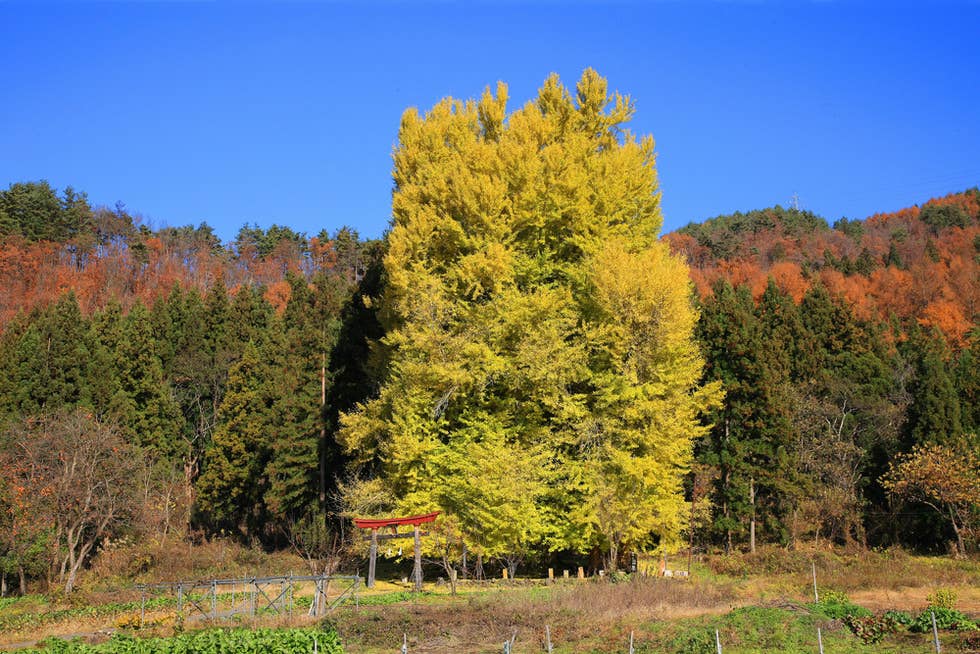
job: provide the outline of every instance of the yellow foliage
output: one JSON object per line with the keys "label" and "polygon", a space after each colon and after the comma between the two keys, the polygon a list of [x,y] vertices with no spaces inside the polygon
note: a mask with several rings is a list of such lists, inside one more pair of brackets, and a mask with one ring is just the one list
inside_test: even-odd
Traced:
{"label": "yellow foliage", "polygon": [[384,344],[390,354],[387,376],[377,397],[342,417],[341,441],[349,451],[378,464],[379,480],[393,498],[392,512],[440,509],[471,548],[492,555],[517,555],[532,547],[584,550],[672,543],[685,524],[681,481],[691,462],[691,441],[701,433],[697,416],[718,396],[718,388],[697,389],[702,361],[691,337],[697,314],[691,305],[686,265],[657,240],[661,222],[653,138],[636,139],[624,126],[634,113],[630,98],[608,92],[606,80],[587,69],[571,95],[554,75],[546,80],[536,100],[507,115],[507,86],[486,90],[479,102],[444,99],[423,115],[413,108],[403,114],[394,161],[393,219],[385,262],[387,284],[380,302],[388,330]]}

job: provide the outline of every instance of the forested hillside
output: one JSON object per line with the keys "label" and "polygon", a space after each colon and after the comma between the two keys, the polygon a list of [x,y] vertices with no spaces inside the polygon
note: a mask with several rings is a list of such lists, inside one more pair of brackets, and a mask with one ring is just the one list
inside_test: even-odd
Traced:
{"label": "forested hillside", "polygon": [[[667,240],[688,258],[702,311],[698,334],[708,362],[707,379],[721,379],[727,392],[723,408],[711,417],[712,431],[698,446],[699,469],[715,511],[703,527],[705,536],[728,547],[752,539],[753,522],[760,539],[792,543],[802,538],[858,545],[897,543],[938,550],[949,540],[964,550],[963,524],[975,524],[978,491],[978,357],[980,350],[977,317],[980,276],[980,194],[974,189],[890,214],[879,214],[861,221],[840,220],[831,228],[823,219],[808,212],[776,208],[715,218],[668,235]],[[908,458],[902,473],[919,475],[911,486],[888,471],[891,465]]]}
{"label": "forested hillside", "polygon": [[977,258],[980,247],[980,192],[975,188],[892,213],[877,214],[862,220],[838,219],[831,227],[824,219],[809,212],[778,207],[723,216],[690,225],[666,236],[675,251],[684,253],[692,269],[692,277],[701,295],[710,294],[713,283],[722,277],[736,285],[747,285],[756,300],[761,296],[770,277],[798,303],[808,289],[819,283],[850,306],[857,318],[887,321],[892,317],[939,329],[956,348],[963,345],[975,324],[980,305]]}
{"label": "forested hillside", "polygon": [[[403,120],[392,233],[384,242],[361,240],[351,228],[309,237],[285,227],[243,227],[234,242],[222,245],[208,226],[149,229],[123,207],[90,207],[85,194],[36,182],[14,184],[0,193],[0,571],[6,581],[45,580],[71,588],[78,571],[106,539],[128,534],[162,539],[226,533],[248,542],[316,549],[349,510],[420,510],[436,505],[457,507],[448,542],[484,527],[487,540],[466,545],[508,564],[601,552],[612,566],[625,547],[746,547],[754,540],[790,544],[814,540],[858,547],[897,544],[932,551],[975,548],[980,387],[980,195],[975,188],[895,213],[833,223],[808,212],[776,208],[716,217],[655,240],[659,219],[652,160],[646,141],[619,143],[613,136],[631,112],[602,114],[605,85],[583,77],[577,106],[555,80],[504,129],[506,88],[468,108],[437,107],[429,117]],[[579,224],[535,222],[459,171],[507,170],[524,206],[563,205]],[[565,155],[584,187],[634,194],[630,227],[608,212],[615,199],[551,186],[549,166]],[[460,167],[419,172],[438,142],[440,129],[452,133]],[[418,482],[432,466],[471,471],[451,493]],[[683,270],[662,243],[687,259],[700,316],[685,317]],[[528,143],[552,142],[541,163],[518,165]],[[503,242],[497,224],[480,220],[495,211],[513,221]],[[702,354],[684,349],[691,329]],[[693,437],[694,460],[683,452]]]}

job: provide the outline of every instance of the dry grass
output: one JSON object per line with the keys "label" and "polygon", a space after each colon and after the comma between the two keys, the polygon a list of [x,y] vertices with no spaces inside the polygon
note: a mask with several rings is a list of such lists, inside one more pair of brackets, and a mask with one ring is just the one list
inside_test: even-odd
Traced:
{"label": "dry grass", "polygon": [[227,539],[215,539],[195,544],[186,541],[170,540],[114,543],[100,552],[82,578],[82,585],[88,588],[131,586],[135,583],[222,578],[234,578],[256,574],[307,574],[307,568],[303,559],[289,552],[268,553],[256,548],[248,548]]}
{"label": "dry grass", "polygon": [[811,561],[815,566],[819,588],[845,592],[855,603],[875,611],[894,609],[917,613],[927,605],[926,595],[938,588],[952,588],[958,595],[957,609],[975,617],[980,616],[980,560],[956,560],[945,557],[929,557],[912,555],[899,549],[866,552],[855,555],[824,549],[808,549],[788,550],[776,547],[762,547],[754,554],[735,554],[727,557],[713,556],[704,561],[703,574],[710,578],[735,580],[740,604],[767,604],[783,600],[812,601],[812,584]]}
{"label": "dry grass", "polygon": [[[914,612],[923,606],[930,591],[940,586],[955,589],[959,596],[958,607],[971,615],[980,615],[980,562],[912,556],[902,551],[869,552],[856,556],[825,550],[794,550],[766,547],[756,553],[707,558],[696,568],[693,580],[642,577],[627,582],[560,580],[550,587],[539,581],[463,583],[463,595],[449,598],[445,587],[403,603],[337,609],[328,618],[340,633],[349,654],[378,654],[397,650],[407,633],[412,652],[475,654],[500,651],[500,643],[518,633],[518,650],[529,651],[542,647],[545,625],[550,626],[553,640],[565,652],[612,651],[613,645],[624,643],[633,629],[640,633],[651,625],[693,616],[727,613],[732,607],[750,605],[781,606],[789,602],[809,601],[811,590],[810,561],[816,564],[819,586],[847,592],[855,602],[875,610],[902,609]],[[126,570],[145,581],[241,576],[246,574],[301,570],[302,561],[288,555],[269,555],[217,540],[194,546],[167,544],[118,545],[103,553],[86,576],[82,592],[72,597],[71,604],[100,604],[134,599],[133,591],[110,591],[112,587],[132,589],[133,578],[122,575]],[[95,638],[116,622],[112,617],[75,619],[45,625],[29,633],[0,635],[0,642],[36,640],[49,635],[90,634]],[[298,615],[294,617],[237,618],[232,624],[275,626],[307,625],[311,619]],[[404,591],[403,585],[380,582],[374,593]],[[170,636],[175,625],[165,623],[144,632]],[[204,624],[196,622],[185,625],[193,629]]]}
{"label": "dry grass", "polygon": [[866,590],[871,588],[896,591],[905,588],[929,588],[950,586],[973,587],[980,586],[980,560],[955,560],[943,557],[914,556],[900,549],[864,552],[858,555],[849,555],[826,549],[800,549],[792,550],[771,546],[759,548],[755,554],[741,553],[724,556],[719,555],[708,557],[705,562],[706,569],[721,578],[733,578],[774,589],[805,594],[812,584],[811,564],[815,565],[819,586],[847,592]]}
{"label": "dry grass", "polygon": [[587,643],[612,639],[618,641],[641,623],[695,614],[720,613],[730,609],[734,594],[728,586],[651,578],[641,578],[623,583],[592,582],[560,584],[551,587],[499,588],[486,592],[450,597],[429,598],[412,604],[339,611],[331,616],[331,623],[337,628],[349,653],[390,651],[402,641],[403,634],[408,636],[412,650],[418,652],[472,652],[499,651],[499,644],[517,632],[519,641],[543,645],[545,624],[549,626],[555,642]]}

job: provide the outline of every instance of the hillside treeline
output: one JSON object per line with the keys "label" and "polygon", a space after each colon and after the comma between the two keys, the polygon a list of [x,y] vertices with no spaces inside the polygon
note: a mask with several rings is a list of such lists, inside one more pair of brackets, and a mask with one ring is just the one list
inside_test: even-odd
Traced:
{"label": "hillside treeline", "polygon": [[[340,414],[376,395],[386,354],[374,299],[386,291],[381,262],[386,243],[362,240],[350,229],[309,237],[285,227],[243,227],[234,242],[222,245],[208,226],[149,229],[123,207],[90,207],[84,194],[39,183],[14,184],[0,194],[0,466],[0,573],[5,581],[72,584],[79,569],[107,540],[130,534],[159,539],[224,534],[268,547],[309,546],[314,523],[340,524],[339,487],[363,473],[336,442]],[[778,208],[719,217],[665,237],[689,261],[700,314],[695,333],[706,361],[703,382],[720,381],[726,398],[703,419],[710,429],[697,443],[687,486],[689,536],[696,547],[746,548],[754,540],[791,545],[806,540],[865,547],[897,544],[929,551],[946,551],[956,525],[918,498],[892,493],[884,476],[897,458],[936,444],[975,457],[980,416],[980,334],[977,329],[980,258],[980,206],[976,189],[892,214],[829,224],[811,213]],[[530,559],[550,556],[542,550],[529,552]]]}

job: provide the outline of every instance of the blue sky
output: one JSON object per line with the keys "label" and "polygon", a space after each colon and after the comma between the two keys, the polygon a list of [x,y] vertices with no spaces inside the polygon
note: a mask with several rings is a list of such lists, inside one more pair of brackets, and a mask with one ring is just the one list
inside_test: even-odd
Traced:
{"label": "blue sky", "polygon": [[40,179],[86,191],[97,205],[121,201],[155,227],[208,221],[226,241],[245,223],[283,224],[311,234],[348,224],[370,237],[382,235],[390,217],[390,162],[400,115],[409,105],[425,109],[446,95],[471,98],[499,79],[509,83],[512,108],[528,100],[552,70],[571,87],[585,67],[594,67],[637,104],[632,130],[656,137],[666,231],[718,214],[788,203],[796,192],[802,206],[833,220],[900,208],[980,182],[980,2],[873,3],[869,2],[461,2],[409,0],[382,2],[208,2],[0,2],[0,185]]}

